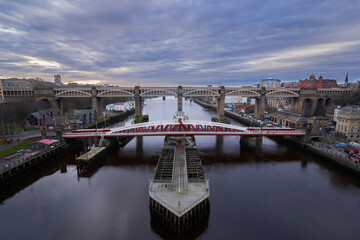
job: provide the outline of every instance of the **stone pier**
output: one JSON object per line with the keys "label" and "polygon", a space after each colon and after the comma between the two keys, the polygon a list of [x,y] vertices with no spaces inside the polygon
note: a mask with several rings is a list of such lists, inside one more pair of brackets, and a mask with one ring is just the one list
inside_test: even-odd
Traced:
{"label": "stone pier", "polygon": [[264,120],[265,116],[265,104],[266,98],[265,93],[266,95],[266,89],[263,87],[262,87],[261,91],[261,95],[262,96],[255,98],[255,118],[260,120]]}
{"label": "stone pier", "polygon": [[177,111],[183,111],[183,97],[182,86],[178,86],[178,93],[177,97],[178,101],[177,108],[178,106]]}
{"label": "stone pier", "polygon": [[240,141],[240,145],[246,149],[250,151],[255,151],[262,145],[262,141],[263,137],[261,136],[241,136]]}
{"label": "stone pier", "polygon": [[164,148],[160,156],[156,169],[154,177],[151,182],[149,187],[150,203],[150,209],[151,217],[158,220],[169,227],[172,231],[178,234],[182,234],[206,218],[209,214],[209,186],[204,174],[200,158],[195,147],[195,141],[193,136],[182,137],[174,136],[169,136],[165,138]]}

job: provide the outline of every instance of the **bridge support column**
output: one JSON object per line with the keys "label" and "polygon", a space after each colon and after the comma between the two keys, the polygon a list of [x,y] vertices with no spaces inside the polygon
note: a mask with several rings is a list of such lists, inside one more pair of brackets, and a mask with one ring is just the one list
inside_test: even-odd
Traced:
{"label": "bridge support column", "polygon": [[256,118],[260,120],[264,120],[265,110],[265,104],[266,96],[265,98],[266,91],[264,87],[262,87],[261,92],[261,96],[257,98],[255,98],[255,114],[254,112],[255,118]]}
{"label": "bridge support column", "polygon": [[61,113],[64,117],[65,114],[64,109],[64,99],[62,98],[58,98],[54,101],[56,101],[56,107],[60,109]]}
{"label": "bridge support column", "polygon": [[91,93],[92,91],[92,109],[96,111],[97,113],[97,115],[98,119],[102,119],[103,117],[102,113],[102,109],[101,98],[97,97],[97,92],[95,87],[93,87]]}
{"label": "bridge support column", "polygon": [[135,117],[141,117],[142,115],[142,106],[140,94],[140,88],[139,86],[135,86]]}
{"label": "bridge support column", "polygon": [[297,98],[289,98],[290,102],[291,110],[292,113],[298,113],[299,111],[299,99]]}
{"label": "bridge support column", "polygon": [[137,136],[136,139],[136,154],[140,156],[142,156],[143,150],[143,137],[141,136]]}
{"label": "bridge support column", "polygon": [[220,95],[217,100],[217,116],[216,116],[219,122],[225,122],[225,114],[224,116],[225,110],[225,87],[223,86],[221,86],[219,91]]}
{"label": "bridge support column", "polygon": [[178,100],[178,104],[177,108],[178,107],[177,111],[183,111],[183,97],[182,86],[178,86],[178,97],[177,95]]}
{"label": "bridge support column", "polygon": [[147,122],[149,121],[149,116],[147,115],[142,116],[142,100],[140,94],[140,86],[135,86],[135,118],[134,123],[138,123]]}
{"label": "bridge support column", "polygon": [[102,119],[103,118],[102,109],[102,103],[101,98],[94,96],[92,98],[92,109],[96,111],[98,119]]}
{"label": "bridge support column", "polygon": [[240,141],[240,146],[250,151],[256,151],[262,144],[262,136],[241,136]]}

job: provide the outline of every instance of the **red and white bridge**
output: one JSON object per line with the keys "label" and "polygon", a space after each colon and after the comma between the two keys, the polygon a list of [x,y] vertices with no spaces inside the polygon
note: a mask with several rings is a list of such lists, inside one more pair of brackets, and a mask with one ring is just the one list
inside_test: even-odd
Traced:
{"label": "red and white bridge", "polygon": [[157,122],[151,122],[113,128],[101,129],[87,129],[75,130],[71,132],[64,133],[63,138],[79,138],[102,137],[117,137],[140,136],[155,136],[178,135],[220,135],[227,136],[225,135],[248,136],[304,136],[306,133],[302,130],[298,130],[290,128],[267,128],[245,127],[219,123],[204,121],[187,121],[182,123],[165,121],[161,121]]}

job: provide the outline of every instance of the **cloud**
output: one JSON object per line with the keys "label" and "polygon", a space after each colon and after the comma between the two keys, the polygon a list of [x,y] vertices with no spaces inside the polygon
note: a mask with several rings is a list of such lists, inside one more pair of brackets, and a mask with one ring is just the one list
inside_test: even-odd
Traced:
{"label": "cloud", "polygon": [[354,0],[347,1],[323,0],[316,1],[304,0],[275,1],[256,0],[190,1],[150,0],[95,1],[81,0],[31,1],[0,1],[0,73],[9,77],[38,76],[50,79],[53,74],[61,74],[64,81],[99,80],[113,84],[134,83],[140,82],[144,84],[176,84],[180,81],[184,84],[209,84],[221,81],[225,84],[256,82],[270,75],[288,80],[295,80],[306,77],[312,72],[320,72],[326,77],[341,78],[347,71],[355,80],[360,78],[359,60],[360,50],[358,42],[360,34],[356,29],[360,29],[359,2]]}

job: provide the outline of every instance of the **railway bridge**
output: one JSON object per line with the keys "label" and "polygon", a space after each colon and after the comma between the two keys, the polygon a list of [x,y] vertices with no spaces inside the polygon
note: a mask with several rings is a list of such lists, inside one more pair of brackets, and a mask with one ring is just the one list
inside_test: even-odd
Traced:
{"label": "railway bridge", "polygon": [[239,96],[253,98],[255,99],[255,114],[257,119],[263,119],[264,115],[266,98],[277,97],[287,97],[290,101],[291,107],[291,111],[306,116],[312,116],[324,114],[326,106],[330,104],[331,100],[338,98],[346,98],[351,96],[352,89],[346,88],[271,88],[249,87],[227,87],[223,86],[215,87],[187,87],[183,86],[169,87],[141,87],[143,86],[127,87],[110,86],[108,87],[88,85],[80,86],[62,86],[42,88],[26,89],[26,91],[9,88],[4,87],[3,92],[5,98],[12,98],[25,96],[32,97],[39,101],[47,101],[52,107],[56,106],[63,110],[63,103],[66,98],[92,98],[92,107],[100,115],[102,108],[102,99],[108,97],[131,97],[135,99],[135,116],[142,116],[141,107],[141,99],[148,97],[176,96],[178,100],[177,110],[182,110],[182,103],[183,97],[213,97],[217,99],[217,119],[224,119],[225,99],[226,96]]}

